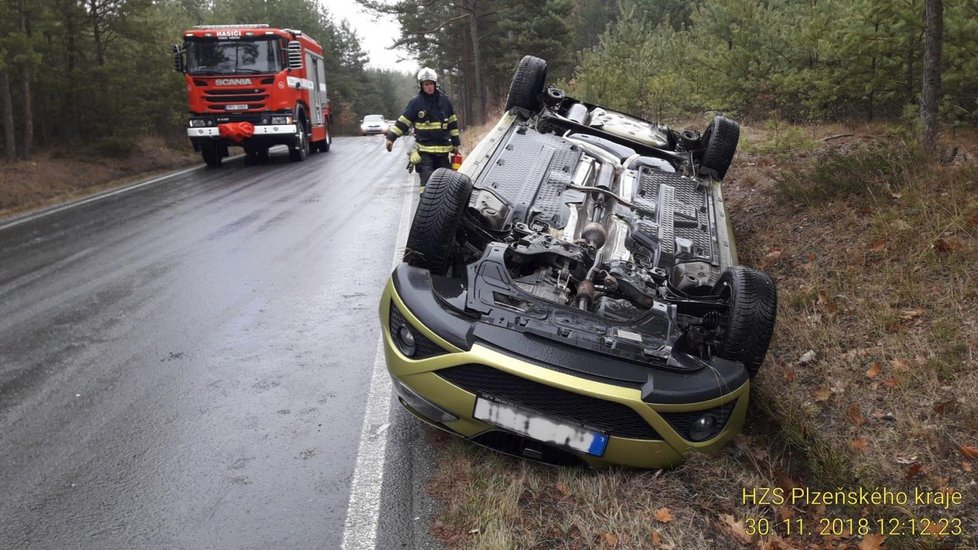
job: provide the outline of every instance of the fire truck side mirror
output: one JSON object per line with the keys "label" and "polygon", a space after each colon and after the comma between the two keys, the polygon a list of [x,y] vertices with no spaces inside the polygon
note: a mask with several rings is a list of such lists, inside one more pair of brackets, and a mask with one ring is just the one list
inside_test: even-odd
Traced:
{"label": "fire truck side mirror", "polygon": [[174,58],[174,70],[181,73],[185,72],[183,53],[182,48],[178,45],[173,45],[172,50]]}
{"label": "fire truck side mirror", "polygon": [[302,47],[299,41],[290,41],[287,48],[288,52],[288,59],[289,69],[296,70],[302,69],[303,65],[303,56]]}

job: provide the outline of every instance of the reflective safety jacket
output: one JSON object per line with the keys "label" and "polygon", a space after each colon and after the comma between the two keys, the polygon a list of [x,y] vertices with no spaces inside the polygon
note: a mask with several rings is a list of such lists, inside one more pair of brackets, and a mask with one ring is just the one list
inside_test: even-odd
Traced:
{"label": "reflective safety jacket", "polygon": [[404,135],[413,125],[415,138],[419,151],[423,153],[449,153],[452,148],[460,145],[459,133],[457,119],[451,101],[436,88],[435,93],[429,96],[422,91],[409,102],[404,112],[398,119],[387,135],[387,139],[392,141]]}

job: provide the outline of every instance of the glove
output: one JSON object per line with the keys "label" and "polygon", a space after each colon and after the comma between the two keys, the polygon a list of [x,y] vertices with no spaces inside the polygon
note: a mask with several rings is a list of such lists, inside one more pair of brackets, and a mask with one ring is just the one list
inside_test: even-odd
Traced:
{"label": "glove", "polygon": [[417,164],[421,162],[421,158],[418,149],[414,148],[408,155],[410,164]]}
{"label": "glove", "polygon": [[392,151],[393,141],[389,140],[386,140],[385,147],[388,152],[390,152]]}
{"label": "glove", "polygon": [[452,155],[453,154],[457,154],[459,151],[459,147],[457,146],[453,146],[451,150]]}

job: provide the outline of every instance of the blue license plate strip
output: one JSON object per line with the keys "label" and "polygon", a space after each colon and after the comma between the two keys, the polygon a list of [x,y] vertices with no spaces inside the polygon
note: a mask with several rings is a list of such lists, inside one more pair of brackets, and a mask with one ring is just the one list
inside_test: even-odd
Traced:
{"label": "blue license plate strip", "polygon": [[609,437],[605,434],[555,420],[511,405],[477,397],[473,416],[477,419],[545,443],[550,443],[594,456],[603,456],[606,450]]}

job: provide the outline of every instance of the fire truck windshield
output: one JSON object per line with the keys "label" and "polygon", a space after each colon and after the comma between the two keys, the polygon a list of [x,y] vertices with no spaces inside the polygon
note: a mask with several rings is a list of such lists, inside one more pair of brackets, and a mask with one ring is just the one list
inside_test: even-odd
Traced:
{"label": "fire truck windshield", "polygon": [[263,39],[261,40],[236,40],[232,41],[198,40],[189,40],[185,43],[187,55],[187,73],[200,75],[205,74],[244,74],[277,73],[286,67],[284,53],[277,39]]}

